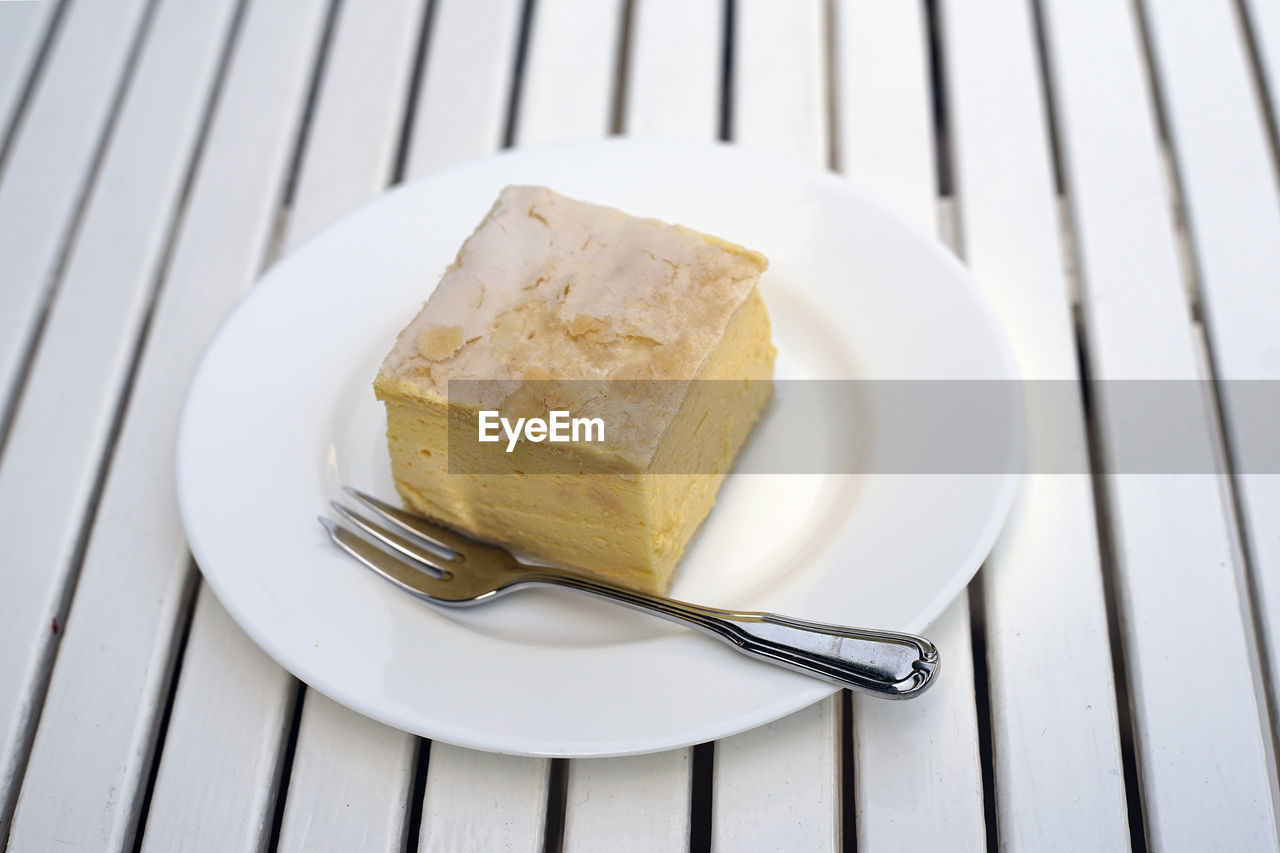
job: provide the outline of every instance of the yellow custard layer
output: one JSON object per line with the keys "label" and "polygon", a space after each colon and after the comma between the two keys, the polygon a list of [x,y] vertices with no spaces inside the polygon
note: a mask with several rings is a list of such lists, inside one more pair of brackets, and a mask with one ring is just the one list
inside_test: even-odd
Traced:
{"label": "yellow custard layer", "polygon": [[[767,313],[756,284],[767,263],[761,255],[688,229],[559,196],[543,187],[508,187],[467,242],[420,313],[401,334],[374,382],[377,395],[387,406],[389,447],[396,486],[411,509],[540,558],[573,566],[640,589],[662,592],[668,587],[681,554],[714,503],[719,486],[770,395],[774,355]],[[521,415],[542,415],[558,407],[578,416],[598,416],[606,425],[604,441],[562,444],[521,442],[508,454],[506,442],[469,441],[480,408]],[[448,393],[450,380],[495,380],[466,386],[466,394]],[[689,380],[745,380],[708,383],[664,381],[608,385],[611,380]]]}

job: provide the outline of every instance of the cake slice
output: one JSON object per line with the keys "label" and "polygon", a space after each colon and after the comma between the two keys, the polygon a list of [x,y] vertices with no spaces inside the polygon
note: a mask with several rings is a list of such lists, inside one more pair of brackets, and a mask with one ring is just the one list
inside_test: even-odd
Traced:
{"label": "cake slice", "polygon": [[[721,482],[769,398],[774,357],[767,312],[756,285],[768,261],[755,251],[678,226],[563,197],[542,187],[508,186],[449,267],[420,313],[400,334],[373,384],[387,410],[388,442],[396,488],[411,509],[526,554],[585,570],[645,591],[666,590],[682,553],[713,504]],[[528,433],[522,441],[480,441],[481,412],[547,420],[554,410],[601,423],[602,430],[583,429],[578,441],[551,443]]]}

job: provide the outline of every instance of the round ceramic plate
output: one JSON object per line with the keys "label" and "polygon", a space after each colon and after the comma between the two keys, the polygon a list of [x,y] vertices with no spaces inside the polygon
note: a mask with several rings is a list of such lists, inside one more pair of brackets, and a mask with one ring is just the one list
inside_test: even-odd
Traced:
{"label": "round ceramic plate", "polygon": [[[555,590],[521,592],[469,610],[436,609],[399,591],[336,550],[316,520],[344,482],[393,500],[382,409],[370,387],[380,361],[505,184],[539,183],[571,196],[694,227],[764,252],[772,264],[760,284],[773,324],[778,378],[1012,379],[1016,370],[1000,327],[964,269],[947,251],[835,176],[736,147],[617,140],[519,150],[453,168],[392,191],[335,224],[274,267],[232,313],[206,353],[189,390],[177,441],[177,494],[190,545],[206,579],[235,620],[277,661],[315,689],[377,720],[424,736],[474,748],[517,754],[583,756],[640,753],[712,740],[773,720],[831,694],[833,686],[741,656],[710,638],[606,603]],[[725,608],[767,610],[812,620],[922,632],[968,582],[996,539],[1016,487],[1013,475],[736,475],[727,478],[717,503],[682,561],[673,596]],[[760,431],[785,429],[787,382],[781,384]]]}

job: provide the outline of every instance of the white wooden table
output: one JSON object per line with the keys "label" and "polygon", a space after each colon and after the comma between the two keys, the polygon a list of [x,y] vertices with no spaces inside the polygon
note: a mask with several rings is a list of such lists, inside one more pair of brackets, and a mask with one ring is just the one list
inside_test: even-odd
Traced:
{"label": "white wooden table", "polygon": [[[1280,379],[1280,3],[1275,0],[177,0],[0,0],[0,764],[0,837],[10,850],[107,850],[758,851],[1173,850],[1277,851],[1276,734],[1280,677],[1280,475],[1103,476],[1119,424],[1095,403],[1097,382],[1109,379]],[[839,696],[753,732],[691,749],[631,758],[559,761],[480,754],[384,728],[305,688],[252,645],[201,583],[175,513],[171,465],[177,409],[197,358],[222,317],[265,267],[326,223],[394,183],[506,146],[611,133],[729,139],[840,171],[951,244],[969,265],[1006,325],[1026,377],[1077,381],[1080,403],[1065,421],[1031,423],[1033,455],[1051,430],[1072,440],[1095,474],[1027,476],[1004,535],[969,590],[930,630],[949,663],[939,687],[920,701],[893,705]],[[1228,461],[1241,427],[1227,405],[1205,409]]]}

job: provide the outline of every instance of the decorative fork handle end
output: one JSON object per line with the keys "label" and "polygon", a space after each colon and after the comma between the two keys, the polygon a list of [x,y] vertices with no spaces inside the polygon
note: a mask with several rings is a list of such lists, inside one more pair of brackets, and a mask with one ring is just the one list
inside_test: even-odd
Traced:
{"label": "decorative fork handle end", "polygon": [[767,613],[736,613],[723,620],[724,638],[747,654],[866,693],[889,699],[907,699],[919,696],[935,683],[940,667],[940,656],[936,647],[925,638],[905,633],[848,628],[804,621]]}
{"label": "decorative fork handle end", "polygon": [[862,692],[889,699],[909,699],[920,695],[935,682],[941,660],[937,648],[925,638],[905,633],[844,627],[795,619],[770,613],[730,611],[712,608],[621,587],[571,571],[542,569],[524,576],[521,582],[568,587],[689,625],[724,641],[744,654]]}

